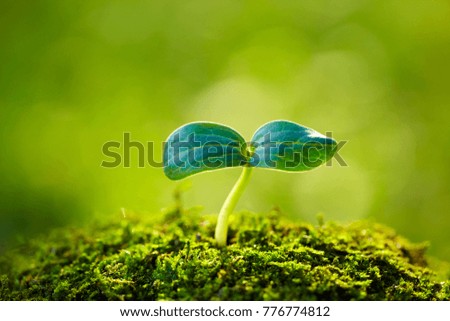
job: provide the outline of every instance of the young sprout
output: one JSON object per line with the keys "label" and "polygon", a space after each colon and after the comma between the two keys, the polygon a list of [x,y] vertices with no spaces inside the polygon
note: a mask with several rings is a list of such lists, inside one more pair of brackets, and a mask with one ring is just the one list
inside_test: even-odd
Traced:
{"label": "young sprout", "polygon": [[215,231],[215,238],[219,246],[225,246],[227,240],[228,220],[249,181],[253,168],[257,167],[295,172],[311,170],[327,162],[335,153],[337,145],[336,141],[319,133],[314,130],[289,121],[281,120],[276,120],[261,126],[255,133],[250,142],[246,143],[243,137],[238,132],[227,126],[210,122],[196,122],[187,124],[175,130],[168,138],[164,147],[164,173],[170,180],[179,180],[201,172],[223,168],[243,166],[242,173],[226,199],[220,211]]}

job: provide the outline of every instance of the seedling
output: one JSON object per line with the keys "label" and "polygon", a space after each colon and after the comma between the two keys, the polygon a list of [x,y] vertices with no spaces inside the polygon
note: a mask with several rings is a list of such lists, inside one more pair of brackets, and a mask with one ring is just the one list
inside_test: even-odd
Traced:
{"label": "seedling", "polygon": [[321,134],[314,130],[289,121],[277,120],[267,123],[258,129],[249,143],[246,143],[244,139],[238,132],[227,126],[210,122],[196,122],[187,124],[175,130],[168,138],[164,147],[164,173],[170,180],[179,180],[201,172],[223,168],[242,166],[243,171],[225,201],[220,211],[215,231],[215,238],[219,246],[226,246],[228,219],[249,181],[253,168],[257,167],[296,172],[311,170],[325,163],[332,157],[336,150],[337,144],[335,140]]}

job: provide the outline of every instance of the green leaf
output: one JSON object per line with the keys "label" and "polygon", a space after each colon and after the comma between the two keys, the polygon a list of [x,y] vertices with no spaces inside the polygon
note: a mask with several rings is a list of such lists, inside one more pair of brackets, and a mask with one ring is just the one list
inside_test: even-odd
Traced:
{"label": "green leaf", "polygon": [[228,127],[220,124],[209,122],[193,122],[185,125],[175,130],[168,138],[164,147],[164,172],[169,179],[178,180],[200,172],[229,167],[240,166],[246,163],[245,150],[245,141],[239,133]]}
{"label": "green leaf", "polygon": [[268,123],[259,128],[255,133],[251,142],[253,152],[252,157],[249,162],[251,166],[276,169],[286,171],[304,171],[313,169],[323,164],[331,158],[336,150],[337,144],[335,140],[329,137],[323,135],[314,130],[289,121],[277,120]]}

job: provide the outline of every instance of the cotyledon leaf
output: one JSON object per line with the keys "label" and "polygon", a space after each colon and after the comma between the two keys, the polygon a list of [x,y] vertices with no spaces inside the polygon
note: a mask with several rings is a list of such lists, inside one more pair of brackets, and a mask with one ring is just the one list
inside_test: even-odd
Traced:
{"label": "cotyledon leaf", "polygon": [[178,180],[205,171],[228,167],[241,166],[247,162],[245,154],[245,141],[240,134],[231,128],[217,123],[207,122],[193,122],[185,125],[175,130],[168,138],[164,147],[164,172],[169,179]]}
{"label": "cotyledon leaf", "polygon": [[249,162],[250,166],[276,169],[286,171],[304,171],[313,169],[327,162],[334,154],[336,150],[337,144],[334,139],[325,136],[312,129],[290,121],[280,120],[276,120],[268,123],[260,127],[255,133],[251,141],[253,154]]}

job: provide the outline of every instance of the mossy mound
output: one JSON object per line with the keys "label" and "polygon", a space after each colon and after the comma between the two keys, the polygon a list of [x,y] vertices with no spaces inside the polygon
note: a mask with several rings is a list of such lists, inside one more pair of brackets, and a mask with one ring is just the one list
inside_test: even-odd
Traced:
{"label": "mossy mound", "polygon": [[0,279],[0,300],[446,300],[450,299],[450,286],[448,281],[439,280],[427,266],[424,245],[414,245],[384,226],[361,222],[346,226],[328,223],[317,226],[280,222],[277,210],[265,215],[242,213],[233,218],[229,232],[229,246],[220,249],[216,247],[213,239],[215,216],[203,216],[174,209],[168,212],[158,225],[129,218],[113,223],[93,227],[88,230],[59,230],[44,239],[34,241],[4,257]]}

